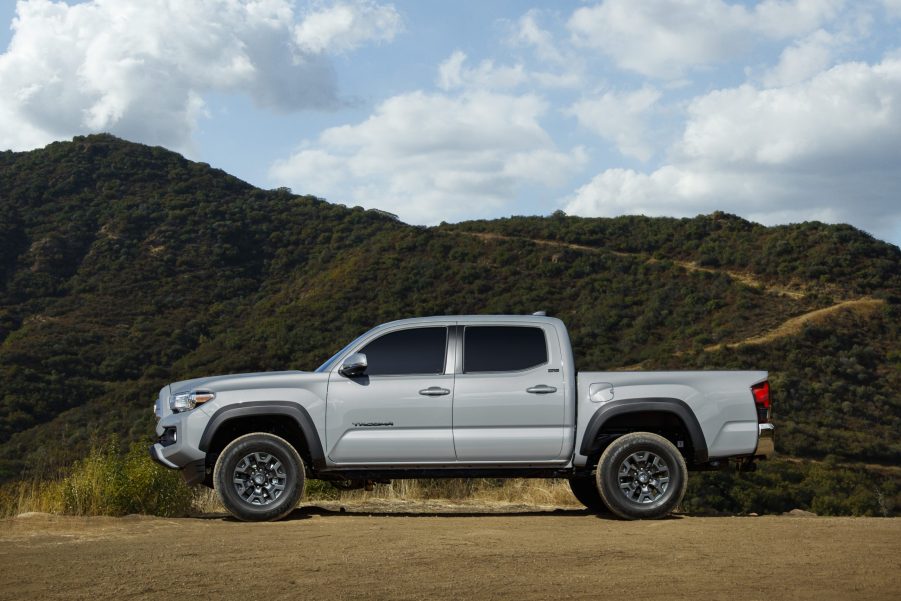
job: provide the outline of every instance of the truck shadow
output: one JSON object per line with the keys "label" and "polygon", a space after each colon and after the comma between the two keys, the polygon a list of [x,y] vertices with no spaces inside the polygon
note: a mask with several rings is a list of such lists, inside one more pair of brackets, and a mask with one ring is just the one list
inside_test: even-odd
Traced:
{"label": "truck shadow", "polygon": [[[551,510],[517,511],[457,511],[451,510],[443,511],[439,510],[431,511],[386,511],[381,509],[369,510],[357,507],[349,508],[330,509],[317,506],[306,506],[297,508],[282,520],[287,521],[305,519],[315,516],[344,517],[394,517],[417,518],[425,517],[434,518],[473,518],[496,517],[510,518],[527,517],[553,518],[566,517],[577,517],[581,516],[603,520],[616,521],[623,521],[617,517],[610,514],[596,514],[585,509],[567,509],[559,508]],[[664,520],[682,519],[682,516],[667,516]]]}
{"label": "truck shadow", "polygon": [[317,506],[306,506],[297,508],[284,519],[301,519],[313,516],[354,517],[435,517],[450,518],[499,517],[562,517],[584,515],[590,515],[589,511],[576,509],[570,510],[565,509],[503,512],[499,511],[480,511],[476,510],[456,511],[452,509],[444,510],[396,511],[377,509],[368,510],[360,507],[330,509]]}
{"label": "truck shadow", "polygon": [[[583,517],[615,522],[624,520],[610,514],[595,514],[585,509],[567,509],[559,508],[551,510],[517,511],[456,511],[452,510],[418,511],[387,511],[382,509],[368,510],[359,507],[331,509],[318,506],[303,506],[295,509],[280,521],[295,521],[309,519],[316,516],[329,517],[386,517],[409,518],[475,518],[498,517],[508,518],[531,517],[548,518],[571,517]],[[226,514],[208,514],[194,517],[198,519],[215,520],[230,522],[240,522],[235,518]],[[686,516],[678,515],[670,515],[662,520],[679,520]]]}

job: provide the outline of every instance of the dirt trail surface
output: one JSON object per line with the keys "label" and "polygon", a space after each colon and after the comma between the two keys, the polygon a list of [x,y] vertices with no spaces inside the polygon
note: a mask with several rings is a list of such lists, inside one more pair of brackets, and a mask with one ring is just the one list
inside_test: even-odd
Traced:
{"label": "dirt trail surface", "polygon": [[709,352],[719,350],[723,348],[732,348],[743,345],[755,345],[764,344],[780,338],[795,335],[807,324],[818,323],[828,320],[832,316],[841,311],[852,311],[862,314],[870,314],[882,308],[886,303],[883,299],[862,298],[840,302],[831,306],[811,311],[787,320],[776,328],[766,333],[733,343],[725,343],[708,346],[704,350]]}
{"label": "dirt trail surface", "polygon": [[546,508],[450,506],[394,503],[389,506],[304,507],[280,523],[246,524],[218,516],[196,519],[169,519],[134,516],[122,518],[81,518],[31,514],[0,521],[0,599],[312,599],[579,599],[584,598],[751,599],[901,599],[901,519],[789,517],[679,517],[653,522],[625,522],[596,517],[579,510]]}
{"label": "dirt trail surface", "polygon": [[[750,272],[743,272],[702,266],[692,261],[672,260],[671,263],[678,265],[687,271],[725,274],[734,280],[742,283],[750,287],[758,288],[766,292],[798,299],[806,297],[808,292],[799,286],[789,286],[766,283]],[[524,241],[538,245],[569,249],[583,252],[600,253],[605,253],[623,257],[639,258],[651,263],[658,263],[659,260],[642,253],[625,252],[596,247],[553,240],[525,238],[486,232],[471,232],[450,230],[451,234],[471,236],[486,241]]]}

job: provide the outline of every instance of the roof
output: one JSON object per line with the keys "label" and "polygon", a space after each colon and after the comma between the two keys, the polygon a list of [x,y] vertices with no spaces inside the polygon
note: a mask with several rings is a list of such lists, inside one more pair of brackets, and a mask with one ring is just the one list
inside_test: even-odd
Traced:
{"label": "roof", "polygon": [[469,323],[520,323],[537,324],[539,323],[557,325],[562,323],[560,319],[553,317],[533,315],[510,315],[503,314],[499,315],[454,315],[432,316],[412,318],[388,322],[377,326],[378,328],[443,322],[444,323],[451,321]]}

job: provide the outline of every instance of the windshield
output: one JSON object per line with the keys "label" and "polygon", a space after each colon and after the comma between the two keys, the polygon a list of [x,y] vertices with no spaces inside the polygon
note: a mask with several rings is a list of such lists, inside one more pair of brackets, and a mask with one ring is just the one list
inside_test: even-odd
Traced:
{"label": "windshield", "polygon": [[314,373],[320,373],[328,371],[333,367],[333,365],[338,359],[343,354],[352,347],[356,345],[368,332],[360,335],[344,347],[337,352],[316,369]]}

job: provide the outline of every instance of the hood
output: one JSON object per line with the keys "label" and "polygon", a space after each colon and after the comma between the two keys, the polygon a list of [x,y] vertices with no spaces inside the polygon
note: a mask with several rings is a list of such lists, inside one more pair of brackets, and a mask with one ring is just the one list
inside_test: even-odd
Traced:
{"label": "hood", "polygon": [[181,381],[170,384],[170,394],[174,394],[194,390],[207,390],[215,392],[253,388],[276,388],[290,386],[299,379],[312,373],[301,371],[272,371],[268,372],[261,372],[212,376]]}

